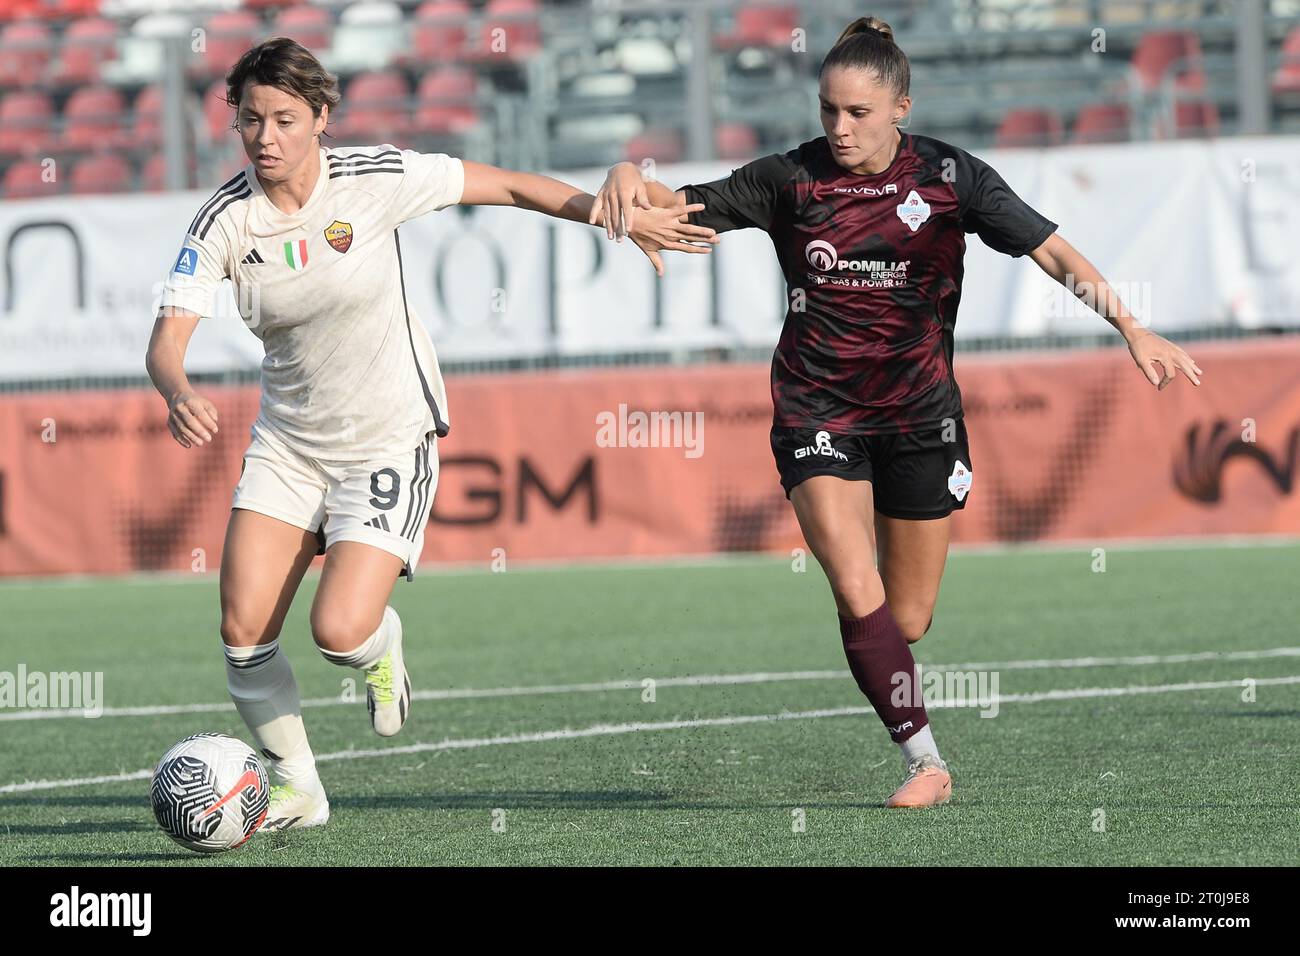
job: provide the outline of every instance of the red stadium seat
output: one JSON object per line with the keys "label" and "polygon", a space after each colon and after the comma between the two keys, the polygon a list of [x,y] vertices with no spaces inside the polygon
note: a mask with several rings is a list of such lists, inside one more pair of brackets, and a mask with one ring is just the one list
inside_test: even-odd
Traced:
{"label": "red stadium seat", "polygon": [[0,156],[40,155],[52,151],[54,138],[52,130],[54,110],[50,96],[46,93],[38,91],[21,91],[8,94],[0,102]]}
{"label": "red stadium seat", "polygon": [[373,72],[357,75],[348,86],[342,104],[344,109],[338,135],[365,142],[395,142],[403,138],[410,129],[409,108],[411,93],[404,75],[394,72]]}
{"label": "red stadium seat", "polygon": [[1206,100],[1180,99],[1174,103],[1172,125],[1168,118],[1162,118],[1156,125],[1156,134],[1158,138],[1180,138],[1214,136],[1219,132],[1219,115],[1215,103]]}
{"label": "red stadium seat", "polygon": [[242,5],[244,9],[262,12],[278,8],[291,8],[299,6],[305,2],[305,0],[242,0]]}
{"label": "red stadium seat", "polygon": [[[146,191],[153,192],[166,191],[166,156],[161,152],[155,152],[143,165],[140,176],[141,188]],[[195,163],[191,160],[186,176],[185,188],[191,188],[195,181]],[[229,179],[243,166],[238,167],[225,176],[218,178],[223,182]]]}
{"label": "red stadium seat", "polygon": [[64,34],[59,63],[53,74],[53,82],[63,85],[83,85],[99,82],[102,65],[116,58],[118,29],[114,22],[100,17],[75,21]]}
{"label": "red stadium seat", "polygon": [[486,62],[502,59],[515,64],[535,54],[541,46],[541,34],[536,0],[489,0],[478,33],[468,54],[469,58]]}
{"label": "red stadium seat", "polygon": [[1205,81],[1199,38],[1195,32],[1183,30],[1149,32],[1141,36],[1130,62],[1138,87],[1147,92],[1157,90],[1171,72],[1178,75],[1180,82],[1186,84],[1185,88],[1204,89]]}
{"label": "red stadium seat", "polygon": [[204,79],[224,75],[230,69],[244,52],[257,43],[262,24],[256,15],[246,10],[233,10],[214,14],[205,25],[206,46],[204,52],[192,58],[193,68],[196,75]]}
{"label": "red stadium seat", "polygon": [[753,127],[743,123],[722,123],[715,131],[715,150],[719,159],[734,160],[745,160],[753,158],[759,150],[759,138]]}
{"label": "red stadium seat", "polygon": [[318,53],[330,47],[333,29],[333,19],[328,11],[317,6],[290,6],[281,11],[275,23],[273,34],[290,37],[308,49]]}
{"label": "red stadium seat", "polygon": [[47,19],[70,20],[74,18],[96,17],[100,12],[100,5],[99,0],[40,0],[39,6],[43,12],[42,15]]}
{"label": "red stadium seat", "polygon": [[97,86],[80,88],[74,92],[65,105],[63,114],[64,126],[61,142],[61,148],[74,151],[91,151],[97,148],[117,145],[122,138],[125,115],[125,107],[122,94],[112,87]]}
{"label": "red stadium seat", "polygon": [[464,55],[468,32],[467,27],[470,11],[469,5],[463,0],[429,0],[419,7],[415,14],[411,53],[401,58],[402,62],[418,69],[434,64],[457,60]]}
{"label": "red stadium seat", "polygon": [[736,11],[734,27],[730,33],[716,35],[715,46],[721,49],[735,49],[745,47],[778,48],[790,48],[792,41],[792,33],[800,24],[800,12],[798,7],[790,5],[744,6]]}
{"label": "red stadium seat", "polygon": [[132,184],[132,171],[130,166],[122,156],[114,153],[100,153],[81,160],[74,168],[71,181],[71,193],[79,195],[123,192],[130,191]]}
{"label": "red stadium seat", "polygon": [[657,163],[681,162],[684,153],[682,137],[678,131],[670,129],[651,129],[631,138],[624,146],[624,159],[638,164],[646,158],[652,159]]}
{"label": "red stadium seat", "polygon": [[426,74],[419,84],[414,124],[414,130],[422,133],[459,134],[479,123],[479,115],[474,102],[476,91],[476,79],[472,72],[464,68],[449,66]]}
{"label": "red stadium seat", "polygon": [[54,42],[48,26],[44,23],[34,20],[25,20],[8,24],[0,34],[0,86],[31,88],[42,85],[45,81],[51,59]]}
{"label": "red stadium seat", "polygon": [[56,195],[61,192],[61,177],[57,177],[52,181],[46,181],[43,164],[35,159],[24,159],[11,164],[5,173],[3,181],[3,194],[6,199],[27,198]]}
{"label": "red stadium seat", "polygon": [[1122,103],[1096,103],[1086,105],[1079,110],[1074,123],[1071,142],[1077,144],[1126,142],[1130,139],[1131,116],[1129,107]]}
{"label": "red stadium seat", "polygon": [[1015,147],[1046,146],[1059,144],[1062,139],[1062,124],[1058,114],[1048,110],[1028,108],[1008,111],[1004,116],[996,133],[995,142],[998,147]]}
{"label": "red stadium seat", "polygon": [[212,82],[203,93],[202,108],[205,129],[209,140],[213,142],[221,142],[233,138],[231,127],[235,119],[235,110],[226,103],[226,84],[222,78]]}
{"label": "red stadium seat", "polygon": [[1300,26],[1295,26],[1287,35],[1281,47],[1282,61],[1271,82],[1272,93],[1283,94],[1300,92]]}
{"label": "red stadium seat", "polygon": [[163,91],[161,87],[154,85],[142,89],[135,99],[133,107],[133,121],[130,142],[133,147],[154,149],[160,144],[162,136]]}

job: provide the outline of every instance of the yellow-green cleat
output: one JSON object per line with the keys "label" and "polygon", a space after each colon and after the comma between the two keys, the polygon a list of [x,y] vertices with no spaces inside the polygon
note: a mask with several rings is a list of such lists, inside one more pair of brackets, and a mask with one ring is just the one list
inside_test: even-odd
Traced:
{"label": "yellow-green cleat", "polygon": [[389,652],[364,671],[367,688],[367,704],[373,729],[381,736],[389,737],[397,734],[405,723],[410,709],[411,687],[402,652],[402,632],[400,620],[391,607],[385,609],[397,631]]}
{"label": "yellow-green cleat", "polygon": [[267,816],[258,832],[266,832],[314,827],[325,824],[329,818],[329,804],[323,791],[316,792],[298,789],[288,785],[272,785]]}

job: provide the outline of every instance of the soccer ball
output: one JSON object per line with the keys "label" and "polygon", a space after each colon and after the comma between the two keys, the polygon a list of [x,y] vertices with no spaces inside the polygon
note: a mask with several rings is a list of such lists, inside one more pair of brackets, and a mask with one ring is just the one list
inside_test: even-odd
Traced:
{"label": "soccer ball", "polygon": [[239,847],[262,825],[268,811],[270,786],[266,772],[256,753],[240,740],[218,733],[201,733],[183,739],[164,754],[153,772],[151,787],[151,803],[156,818],[163,831],[176,842],[196,852],[214,853]]}

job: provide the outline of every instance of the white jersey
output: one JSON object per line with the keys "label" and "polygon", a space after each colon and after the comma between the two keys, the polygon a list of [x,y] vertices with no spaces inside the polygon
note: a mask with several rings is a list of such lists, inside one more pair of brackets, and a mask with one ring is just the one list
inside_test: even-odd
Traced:
{"label": "white jersey", "polygon": [[220,280],[230,278],[245,322],[265,345],[259,420],[302,455],[319,460],[358,461],[416,448],[430,431],[446,435],[449,421],[444,387],[431,337],[406,302],[397,227],[411,218],[458,203],[463,195],[464,167],[459,158],[382,146],[321,148],[321,170],[310,198],[299,211],[287,215],[269,201],[251,165],[221,187],[196,215],[163,291],[161,303],[211,317]]}

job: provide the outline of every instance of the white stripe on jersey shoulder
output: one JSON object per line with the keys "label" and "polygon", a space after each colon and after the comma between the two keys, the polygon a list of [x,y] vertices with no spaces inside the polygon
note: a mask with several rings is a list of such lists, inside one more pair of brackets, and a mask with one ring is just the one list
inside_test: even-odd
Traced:
{"label": "white stripe on jersey shoulder", "polygon": [[373,174],[402,173],[404,168],[401,151],[390,143],[376,146],[362,147],[328,147],[326,151],[329,167],[329,178],[332,179]]}
{"label": "white stripe on jersey shoulder", "polygon": [[252,191],[246,177],[246,170],[242,170],[218,189],[199,211],[190,225],[188,234],[203,240],[218,215],[234,202],[251,197]]}

